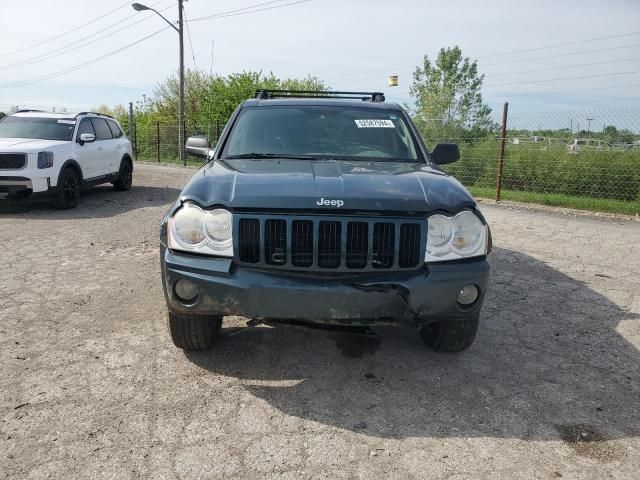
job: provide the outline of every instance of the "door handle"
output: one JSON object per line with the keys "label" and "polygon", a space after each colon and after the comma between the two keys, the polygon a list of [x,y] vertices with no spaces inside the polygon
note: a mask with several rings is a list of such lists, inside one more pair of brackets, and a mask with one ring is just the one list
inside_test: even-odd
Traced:
{"label": "door handle", "polygon": [[102,147],[97,147],[98,152],[99,151],[103,151],[105,149]]}

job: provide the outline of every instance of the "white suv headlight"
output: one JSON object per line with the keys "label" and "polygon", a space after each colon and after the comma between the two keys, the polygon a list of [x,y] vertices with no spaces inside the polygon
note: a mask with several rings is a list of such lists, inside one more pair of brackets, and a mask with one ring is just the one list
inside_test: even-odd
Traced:
{"label": "white suv headlight", "polygon": [[204,254],[233,257],[233,241],[232,236],[233,218],[231,213],[223,209],[217,209],[210,211],[205,211],[196,205],[186,203],[169,219],[168,230],[168,245],[170,249]]}
{"label": "white suv headlight", "polygon": [[472,211],[463,211],[452,217],[437,214],[428,218],[428,230],[425,262],[432,262],[445,261],[478,256],[483,256],[487,254],[488,240],[488,228]]}

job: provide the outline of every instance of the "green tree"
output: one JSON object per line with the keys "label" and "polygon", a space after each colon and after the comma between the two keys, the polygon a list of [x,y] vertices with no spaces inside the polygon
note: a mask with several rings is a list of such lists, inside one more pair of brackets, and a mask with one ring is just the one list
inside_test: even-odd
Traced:
{"label": "green tree", "polygon": [[425,54],[422,66],[416,67],[409,93],[415,101],[414,118],[417,126],[425,137],[430,140],[469,138],[486,135],[497,128],[490,115],[492,110],[483,102],[481,91],[484,75],[479,75],[477,62],[463,56],[460,48],[456,46],[452,48],[441,48],[434,63]]}
{"label": "green tree", "polygon": [[[225,77],[208,75],[204,72],[195,70],[188,70],[185,75],[185,120],[188,126],[201,126],[225,123],[239,104],[246,99],[254,97],[257,89],[325,90],[327,86],[319,79],[310,76],[300,79],[279,79],[273,73],[265,74],[261,72],[246,71],[229,75]],[[153,111],[161,121],[176,123],[178,114],[178,99],[179,83],[177,75],[173,75],[164,81],[158,84],[150,100],[144,105],[139,105],[139,113]]]}
{"label": "green tree", "polygon": [[617,141],[618,135],[618,131],[616,127],[612,125],[609,125],[604,127],[602,132],[602,136],[605,140],[609,142],[613,142]]}
{"label": "green tree", "polygon": [[6,113],[0,111],[0,119],[4,118],[6,115]]}
{"label": "green tree", "polygon": [[[225,76],[211,75],[199,70],[186,70],[185,75],[185,123],[187,136],[196,135],[206,135],[211,141],[215,141],[226,123],[239,104],[246,99],[254,97],[257,89],[327,90],[326,85],[319,79],[309,76],[299,79],[280,79],[272,73],[266,74],[262,72],[246,71]],[[135,122],[138,152],[141,157],[156,155],[158,132],[162,147],[167,146],[167,151],[177,152],[172,145],[177,145],[178,129],[178,115],[179,83],[178,77],[174,74],[157,85],[150,97],[145,96],[134,103]],[[124,118],[118,117],[125,130],[129,129],[125,111]]]}

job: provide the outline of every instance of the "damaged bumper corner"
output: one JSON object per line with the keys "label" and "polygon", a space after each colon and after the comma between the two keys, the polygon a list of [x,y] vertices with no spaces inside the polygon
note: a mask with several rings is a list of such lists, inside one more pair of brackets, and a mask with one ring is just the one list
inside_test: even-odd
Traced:
{"label": "damaged bumper corner", "polygon": [[[169,310],[175,313],[211,315],[237,315],[253,319],[302,320],[321,323],[357,325],[370,325],[384,323],[401,323],[418,325],[445,319],[466,318],[477,314],[482,304],[488,283],[489,265],[485,258],[431,265],[415,271],[329,277],[277,271],[255,270],[234,265],[231,259],[200,257],[175,253],[162,246],[161,251],[162,276],[165,296]],[[182,278],[197,284],[198,296],[191,302],[182,302],[175,294],[175,284]],[[459,291],[467,284],[475,284],[481,293],[472,308],[461,308],[456,301]]]}

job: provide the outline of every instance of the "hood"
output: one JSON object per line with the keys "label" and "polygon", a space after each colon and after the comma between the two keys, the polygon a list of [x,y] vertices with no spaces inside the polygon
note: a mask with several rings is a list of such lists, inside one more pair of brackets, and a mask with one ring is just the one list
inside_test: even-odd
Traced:
{"label": "hood", "polygon": [[180,201],[193,201],[204,207],[219,205],[233,209],[304,210],[340,211],[413,212],[430,212],[436,210],[454,212],[466,207],[475,207],[475,201],[462,185],[452,177],[423,163],[335,161],[289,160],[232,160],[212,162],[198,171],[183,190]]}
{"label": "hood", "polygon": [[0,151],[8,152],[27,152],[40,151],[69,143],[66,141],[62,141],[38,139],[12,138],[0,138]]}

